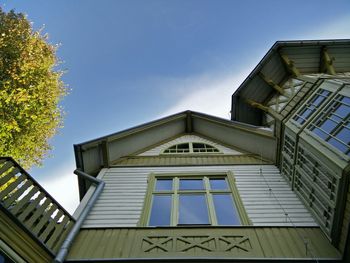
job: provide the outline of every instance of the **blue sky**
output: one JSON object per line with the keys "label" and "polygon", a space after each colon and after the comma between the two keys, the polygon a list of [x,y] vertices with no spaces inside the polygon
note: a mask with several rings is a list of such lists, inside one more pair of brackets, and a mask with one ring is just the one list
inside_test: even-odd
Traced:
{"label": "blue sky", "polygon": [[62,61],[61,68],[68,71],[63,77],[64,82],[70,87],[71,92],[62,102],[66,112],[64,127],[52,140],[53,150],[50,157],[45,160],[42,168],[34,168],[29,172],[72,213],[78,202],[77,181],[73,174],[74,166],[73,144],[78,143],[134,126],[169,114],[188,109],[199,111],[225,118],[229,118],[230,96],[273,44],[278,40],[350,38],[350,1],[303,0],[285,1],[278,0],[262,1],[257,0],[239,1],[211,0],[179,1],[151,1],[73,0],[49,1],[45,0],[11,1],[4,0],[0,4],[3,9],[26,13],[36,29],[45,26],[44,32],[48,33],[50,42],[56,44],[61,44],[57,54]]}

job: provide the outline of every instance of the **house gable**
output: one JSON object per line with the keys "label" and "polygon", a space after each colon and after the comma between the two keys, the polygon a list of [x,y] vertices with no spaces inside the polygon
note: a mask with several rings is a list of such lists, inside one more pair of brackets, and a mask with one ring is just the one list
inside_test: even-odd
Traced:
{"label": "house gable", "polygon": [[[218,141],[230,148],[236,148],[240,151],[253,154],[256,158],[268,161],[270,163],[275,162],[276,140],[272,135],[271,132],[263,130],[258,127],[228,120],[196,112],[186,111],[123,131],[80,144],[74,145],[77,168],[89,174],[96,176],[102,167],[110,167],[117,163],[130,157],[136,155],[146,149],[150,149],[154,145],[158,145],[183,134],[196,134],[204,138],[211,138],[212,141]],[[79,187],[80,197],[82,198],[90,185],[82,180],[79,180]]]}

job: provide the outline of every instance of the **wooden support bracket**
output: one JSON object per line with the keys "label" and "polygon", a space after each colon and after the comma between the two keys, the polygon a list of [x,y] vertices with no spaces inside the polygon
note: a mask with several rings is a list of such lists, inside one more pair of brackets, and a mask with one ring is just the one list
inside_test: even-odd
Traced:
{"label": "wooden support bracket", "polygon": [[336,72],[333,65],[334,57],[330,57],[329,52],[328,54],[327,49],[325,46],[323,49],[322,47],[321,62],[321,72],[326,72],[327,74],[334,75],[336,74]]}
{"label": "wooden support bracket", "polygon": [[284,96],[288,96],[288,95],[284,90],[284,89],[277,84],[272,81],[272,80],[267,78],[264,74],[260,72],[259,74],[259,78],[260,77],[270,86],[276,91],[280,94]]}
{"label": "wooden support bracket", "polygon": [[277,119],[281,119],[281,117],[279,113],[266,106],[262,105],[262,104],[249,99],[244,100],[251,106],[255,108],[256,108],[260,109],[269,114],[274,118]]}
{"label": "wooden support bracket", "polygon": [[299,70],[296,67],[294,63],[295,62],[291,60],[285,55],[280,55],[289,72],[296,77],[301,75],[300,74]]}

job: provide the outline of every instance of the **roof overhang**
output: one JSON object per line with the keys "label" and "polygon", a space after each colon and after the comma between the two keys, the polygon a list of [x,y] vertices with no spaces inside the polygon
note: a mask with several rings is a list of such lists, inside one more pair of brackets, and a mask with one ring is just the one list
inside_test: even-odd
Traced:
{"label": "roof overhang", "polygon": [[[162,142],[179,135],[189,133],[194,133],[208,137],[243,150],[260,156],[264,159],[275,162],[276,140],[273,136],[271,131],[264,130],[259,127],[191,111],[185,111],[122,131],[105,136],[89,141],[74,145],[76,164],[77,168],[89,174],[96,176],[101,169],[105,167],[110,167],[110,164],[121,158],[132,155],[151,146]],[[79,185],[80,197],[82,198],[87,190],[89,185],[82,180],[79,180]]]}
{"label": "roof overhang", "polygon": [[260,62],[239,87],[232,96],[231,115],[231,119],[238,121],[255,125],[262,125],[262,118],[263,110],[252,107],[247,101],[253,101],[262,104],[275,93],[277,92],[274,84],[280,86],[291,76],[318,73],[336,74],[339,73],[350,72],[350,39],[342,40],[322,40],[300,41],[277,41],[267,53]]}

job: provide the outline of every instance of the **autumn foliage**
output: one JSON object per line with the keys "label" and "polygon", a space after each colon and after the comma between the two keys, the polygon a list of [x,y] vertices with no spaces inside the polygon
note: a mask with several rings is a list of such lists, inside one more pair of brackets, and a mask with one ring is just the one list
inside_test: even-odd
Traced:
{"label": "autumn foliage", "polygon": [[56,46],[49,44],[45,35],[33,30],[30,23],[23,14],[18,14],[13,11],[7,13],[0,9],[0,156],[10,156],[17,160],[25,169],[35,165],[39,165],[50,149],[49,140],[57,131],[62,124],[62,110],[59,106],[59,101],[66,93],[66,87],[60,79],[62,72],[54,69],[57,63],[56,54]]}

